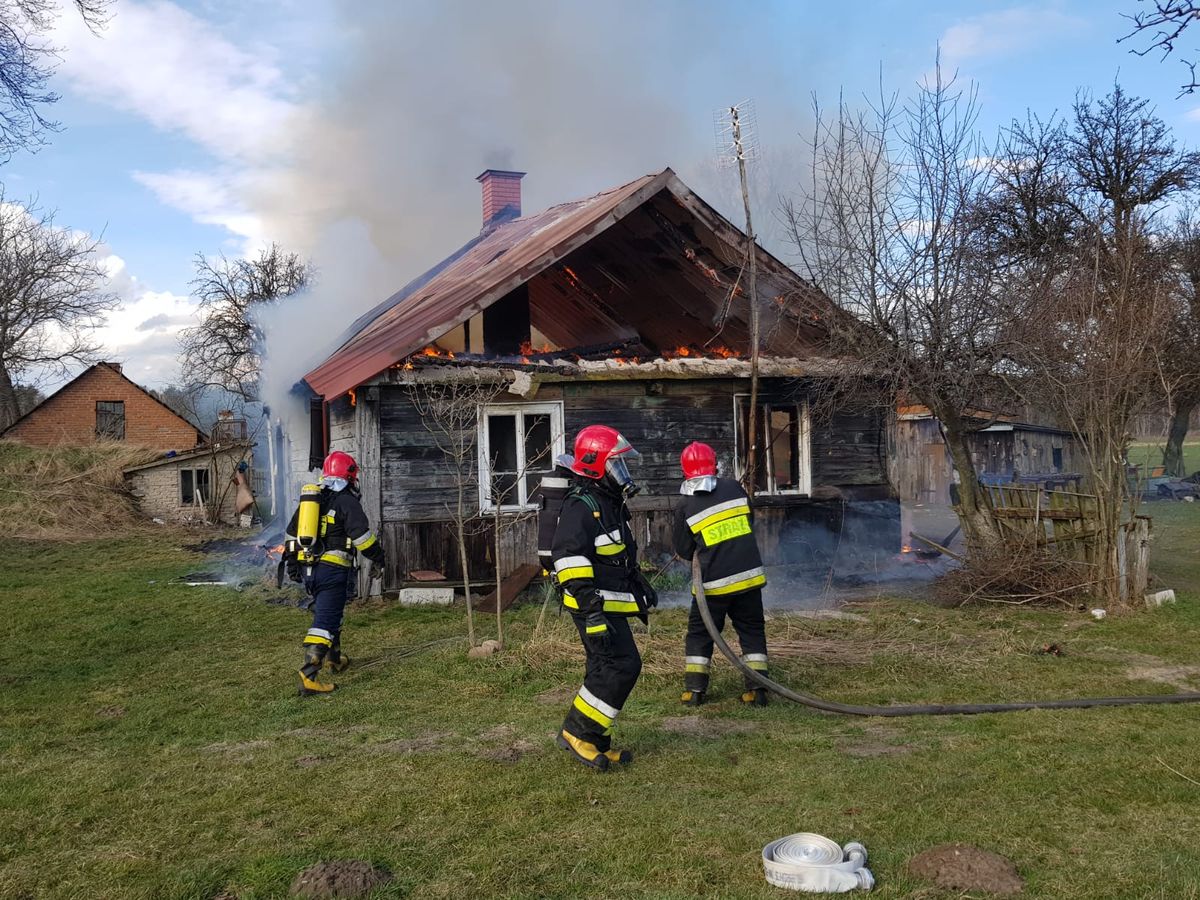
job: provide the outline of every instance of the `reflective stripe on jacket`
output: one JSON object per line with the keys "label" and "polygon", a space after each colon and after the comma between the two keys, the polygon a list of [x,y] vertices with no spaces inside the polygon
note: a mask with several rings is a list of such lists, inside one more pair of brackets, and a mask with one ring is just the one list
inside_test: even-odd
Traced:
{"label": "reflective stripe on jacket", "polygon": [[719,477],[713,490],[683,496],[676,510],[674,525],[675,551],[686,560],[690,560],[694,552],[699,552],[702,582],[707,595],[724,597],[764,586],[766,579],[761,557],[752,529],[752,513],[746,493],[735,480]]}
{"label": "reflective stripe on jacket", "polygon": [[630,527],[630,517],[624,503],[591,483],[582,483],[578,478],[575,488],[563,501],[552,543],[552,568],[562,590],[562,603],[570,612],[585,615],[599,610],[611,615],[639,615],[646,609],[640,580],[636,578],[637,566],[637,546]]}
{"label": "reflective stripe on jacket", "polygon": [[[372,529],[359,499],[348,490],[337,491],[322,491],[322,511],[319,544],[321,551],[319,561],[347,567],[353,565],[356,551],[372,562],[383,562],[383,547],[376,533]],[[298,518],[298,509],[293,515],[287,530],[288,536],[296,533]]]}

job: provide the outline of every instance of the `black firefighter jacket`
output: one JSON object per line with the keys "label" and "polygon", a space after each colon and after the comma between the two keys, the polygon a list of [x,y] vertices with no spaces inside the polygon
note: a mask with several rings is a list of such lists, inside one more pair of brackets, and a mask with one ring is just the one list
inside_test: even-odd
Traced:
{"label": "black firefighter jacket", "polygon": [[747,494],[735,480],[719,477],[712,492],[699,491],[683,497],[676,510],[674,525],[674,549],[684,560],[690,560],[695,550],[699,552],[702,583],[707,597],[724,597],[762,587],[766,582],[761,556],[751,527],[752,515]]}
{"label": "black firefighter jacket", "polygon": [[609,615],[627,616],[642,615],[646,612],[645,595],[637,568],[637,546],[630,527],[630,515],[622,500],[589,483],[577,482],[563,502],[552,546],[553,570],[562,589],[562,604],[572,613],[584,615],[599,611]]}
{"label": "black firefighter jacket", "polygon": [[[320,545],[321,551],[319,561],[347,567],[353,565],[355,550],[372,562],[382,563],[384,554],[382,545],[373,530],[358,498],[348,490],[335,492],[323,488],[321,496]],[[298,508],[293,514],[287,530],[287,540],[293,540],[296,535],[299,512]]]}

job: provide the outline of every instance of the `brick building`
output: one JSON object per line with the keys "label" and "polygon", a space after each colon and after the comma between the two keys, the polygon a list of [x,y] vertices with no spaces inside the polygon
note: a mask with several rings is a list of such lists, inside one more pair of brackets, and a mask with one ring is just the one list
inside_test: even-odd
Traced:
{"label": "brick building", "polygon": [[0,437],[38,446],[77,445],[107,438],[160,450],[188,451],[204,443],[206,435],[123,374],[119,363],[103,362],[93,365],[0,433]]}

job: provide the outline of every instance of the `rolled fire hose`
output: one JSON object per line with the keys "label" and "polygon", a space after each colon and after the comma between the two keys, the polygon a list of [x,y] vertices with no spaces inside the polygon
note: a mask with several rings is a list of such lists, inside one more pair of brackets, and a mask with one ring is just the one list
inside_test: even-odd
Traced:
{"label": "rolled fire hose", "polygon": [[873,875],[867,867],[867,850],[859,843],[851,842],[842,847],[826,837],[811,833],[798,833],[770,842],[763,850],[763,863],[767,881],[774,886],[793,890],[820,893],[843,893],[858,889],[870,891],[875,883]]}
{"label": "rolled fire hose", "polygon": [[1200,702],[1200,693],[1184,693],[1122,697],[1058,699],[1005,703],[907,705],[903,706],[865,706],[844,704],[827,700],[793,690],[750,668],[728,645],[716,627],[707,604],[701,577],[698,556],[694,556],[692,565],[693,581],[696,601],[707,631],[720,651],[747,679],[790,701],[828,712],[849,715],[872,717],[901,717],[923,715],[966,715],[1040,709],[1057,709],[1136,705],[1193,703]]}

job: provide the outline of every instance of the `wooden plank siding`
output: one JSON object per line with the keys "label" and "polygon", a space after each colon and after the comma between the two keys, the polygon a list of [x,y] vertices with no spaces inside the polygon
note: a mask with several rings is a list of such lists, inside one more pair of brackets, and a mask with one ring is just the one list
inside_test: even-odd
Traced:
{"label": "wooden plank siding", "polygon": [[[679,453],[688,442],[699,439],[714,446],[725,472],[732,471],[734,448],[734,397],[749,392],[748,379],[663,380],[602,380],[545,384],[529,400],[505,395],[496,402],[562,402],[566,446],[569,452],[574,434],[587,424],[602,423],[620,430],[642,455],[633,471],[644,491],[633,503],[635,533],[647,559],[669,558],[672,517],[680,482]],[[382,530],[388,557],[388,588],[397,587],[409,570],[428,567],[454,580],[462,579],[448,513],[455,501],[456,479],[404,386],[381,385],[378,399]],[[888,497],[885,430],[882,413],[847,413],[811,423],[812,493],[826,496],[825,503],[798,496],[764,498],[760,514],[768,563],[791,561],[795,553],[775,548],[786,531],[802,521],[840,529],[847,512],[841,497],[894,504]],[[529,516],[504,534],[505,568],[535,559],[536,520]],[[473,580],[492,577],[491,521],[475,521],[469,541]],[[765,402],[800,402],[808,390],[801,381],[765,380],[759,392]],[[893,553],[898,547],[898,525],[874,532]],[[472,482],[465,500],[468,510],[478,512],[478,489]]]}
{"label": "wooden plank siding", "polygon": [[[969,441],[973,460],[979,476],[1012,476],[1014,472],[1024,476],[1057,473],[1079,473],[1085,470],[1085,461],[1079,441],[1072,435],[1052,429],[1048,430],[1016,423],[1011,430],[981,431],[970,434]],[[949,486],[952,480],[952,466],[936,418],[901,420],[896,424],[894,448],[889,461],[889,472],[897,495],[902,500],[934,505],[950,505]],[[1060,451],[1061,464],[1055,465],[1054,453]]]}

